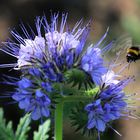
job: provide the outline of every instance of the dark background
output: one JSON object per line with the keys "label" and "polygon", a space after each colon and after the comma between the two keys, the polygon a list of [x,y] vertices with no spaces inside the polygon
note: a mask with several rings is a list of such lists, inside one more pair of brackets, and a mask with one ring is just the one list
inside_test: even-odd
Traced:
{"label": "dark background", "polygon": [[[93,23],[91,26],[91,31],[89,41],[93,43],[100,38],[102,34],[106,31],[107,27],[110,27],[109,35],[108,36],[108,40],[110,40],[119,37],[123,34],[128,33],[132,36],[134,44],[139,44],[140,42],[140,0],[119,0],[113,1],[115,0],[77,0],[1,0],[0,3],[0,42],[6,41],[11,36],[9,30],[15,28],[19,31],[19,25],[21,21],[25,23],[29,23],[33,29],[35,26],[34,21],[36,16],[41,16],[45,14],[48,20],[49,20],[51,12],[59,12],[61,16],[61,12],[68,12],[69,16],[68,17],[68,22],[70,26],[74,25],[79,19],[83,18],[85,22],[91,18],[93,19]],[[107,131],[103,139],[108,139],[107,137],[109,136],[109,139],[114,140],[132,140],[133,136],[136,140],[140,139],[139,129],[140,131],[140,125],[139,121],[132,121],[131,123],[123,122],[115,123],[114,127],[121,131],[124,135],[123,138],[118,137],[117,135],[110,130]],[[12,100],[6,99],[1,99],[0,105],[4,108],[5,112],[5,116],[7,120],[12,120],[14,123],[14,127],[15,129],[17,124],[19,119],[24,113],[18,109],[17,105],[7,105],[7,103]],[[64,139],[69,140],[73,139],[74,140],[78,139],[82,140],[86,140],[89,138],[82,137],[78,134],[72,133],[75,131],[70,126],[69,120],[66,118],[64,122]],[[10,63],[15,61],[13,58],[1,52],[0,53],[0,63]],[[20,74],[12,70],[6,69],[0,69],[0,80],[2,80],[2,74],[5,74],[18,76]],[[137,64],[133,65],[129,73],[134,73],[139,76],[140,61]],[[8,90],[14,90],[10,86],[0,85],[1,94]],[[135,86],[135,90],[132,86],[126,91],[138,92],[139,82],[139,77]],[[37,125],[41,122],[37,122],[36,125],[32,124],[33,129],[37,129]],[[30,140],[32,137],[32,132],[30,135]],[[136,131],[130,131],[134,129]]]}

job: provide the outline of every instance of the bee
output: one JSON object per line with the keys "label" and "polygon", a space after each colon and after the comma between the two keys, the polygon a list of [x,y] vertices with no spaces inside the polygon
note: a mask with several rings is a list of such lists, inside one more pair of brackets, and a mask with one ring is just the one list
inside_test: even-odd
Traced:
{"label": "bee", "polygon": [[112,49],[112,52],[115,52],[119,54],[119,55],[125,53],[126,60],[128,63],[135,62],[138,60],[140,60],[140,46],[138,45],[132,45],[132,38],[128,35],[124,35],[120,36],[116,41],[114,41]]}
{"label": "bee", "polygon": [[140,47],[135,45],[133,46],[132,46],[129,48],[127,48],[127,53],[126,58],[128,63],[135,62],[135,61],[140,59]]}

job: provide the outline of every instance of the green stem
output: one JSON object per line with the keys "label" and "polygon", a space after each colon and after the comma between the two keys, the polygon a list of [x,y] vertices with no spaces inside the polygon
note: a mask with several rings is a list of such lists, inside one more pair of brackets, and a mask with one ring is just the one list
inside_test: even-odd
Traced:
{"label": "green stem", "polygon": [[63,106],[65,102],[76,102],[81,100],[82,101],[86,101],[91,99],[91,97],[81,96],[63,96],[62,100],[56,105],[55,114],[55,140],[62,140],[63,138]]}
{"label": "green stem", "polygon": [[62,140],[63,134],[63,101],[61,101],[56,105],[55,114],[55,140]]}
{"label": "green stem", "polygon": [[62,98],[63,102],[71,102],[84,101],[91,100],[91,97],[83,96],[63,96],[63,100]]}

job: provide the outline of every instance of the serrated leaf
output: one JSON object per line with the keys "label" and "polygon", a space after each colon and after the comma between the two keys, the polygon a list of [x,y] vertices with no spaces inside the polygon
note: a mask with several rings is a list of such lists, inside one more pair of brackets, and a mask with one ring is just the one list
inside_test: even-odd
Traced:
{"label": "serrated leaf", "polygon": [[39,129],[37,133],[35,130],[34,135],[34,139],[32,140],[47,140],[49,137],[49,135],[47,134],[50,129],[50,120],[46,120],[43,124],[39,126]]}
{"label": "serrated leaf", "polygon": [[15,139],[18,140],[27,140],[27,133],[30,129],[30,125],[29,127],[30,122],[31,118],[30,120],[30,116],[31,115],[27,114],[22,118],[21,118],[17,128],[16,132],[15,136],[16,134]]}
{"label": "serrated leaf", "polygon": [[15,138],[14,135],[12,128],[12,122],[11,121],[7,123],[9,124],[6,125],[6,122],[4,118],[3,117],[3,111],[1,107],[0,109],[0,140],[13,140]]}

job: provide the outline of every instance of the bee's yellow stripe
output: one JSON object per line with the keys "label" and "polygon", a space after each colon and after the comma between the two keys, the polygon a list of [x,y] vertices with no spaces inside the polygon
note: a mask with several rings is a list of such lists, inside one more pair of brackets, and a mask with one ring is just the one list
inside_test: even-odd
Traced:
{"label": "bee's yellow stripe", "polygon": [[128,48],[127,53],[133,53],[138,56],[140,53],[139,51],[131,49],[129,49]]}

